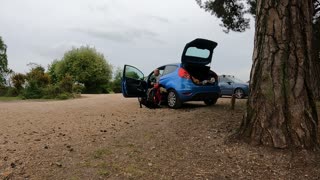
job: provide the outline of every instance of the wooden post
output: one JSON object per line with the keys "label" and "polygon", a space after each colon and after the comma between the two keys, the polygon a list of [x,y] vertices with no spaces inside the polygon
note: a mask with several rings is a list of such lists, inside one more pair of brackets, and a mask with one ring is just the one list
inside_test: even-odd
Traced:
{"label": "wooden post", "polygon": [[236,95],[234,93],[231,98],[231,110],[234,110],[235,106]]}

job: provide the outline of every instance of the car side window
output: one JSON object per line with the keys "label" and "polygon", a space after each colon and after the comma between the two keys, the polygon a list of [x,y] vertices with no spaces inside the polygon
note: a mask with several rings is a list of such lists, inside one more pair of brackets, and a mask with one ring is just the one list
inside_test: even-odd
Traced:
{"label": "car side window", "polygon": [[219,82],[224,83],[228,82],[225,80],[227,79],[223,77],[219,77]]}
{"label": "car side window", "polygon": [[143,73],[141,71],[134,67],[130,66],[126,66],[125,69],[125,77],[128,78],[134,79],[137,80],[142,80],[144,77]]}
{"label": "car side window", "polygon": [[232,79],[228,78],[226,78],[226,82],[229,83],[233,83],[234,81]]}
{"label": "car side window", "polygon": [[168,74],[172,73],[173,72],[177,69],[177,66],[173,65],[170,65],[166,66],[162,75],[162,76]]}

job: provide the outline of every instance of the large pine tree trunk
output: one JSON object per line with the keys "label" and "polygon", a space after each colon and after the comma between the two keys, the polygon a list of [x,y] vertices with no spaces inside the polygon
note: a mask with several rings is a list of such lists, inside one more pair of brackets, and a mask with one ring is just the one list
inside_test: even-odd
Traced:
{"label": "large pine tree trunk", "polygon": [[251,72],[250,89],[251,93],[248,101],[247,112],[240,127],[239,136],[255,144],[261,144],[278,148],[300,147],[305,148],[313,148],[317,146],[318,142],[318,119],[310,81],[312,58],[312,8],[313,10],[312,0],[257,0],[256,26],[255,41],[253,60],[253,64]]}

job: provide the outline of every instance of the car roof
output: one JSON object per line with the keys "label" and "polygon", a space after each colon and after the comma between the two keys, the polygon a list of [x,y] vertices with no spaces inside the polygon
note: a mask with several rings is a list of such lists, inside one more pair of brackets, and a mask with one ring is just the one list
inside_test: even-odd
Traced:
{"label": "car roof", "polygon": [[[179,66],[182,64],[180,63],[173,63],[169,64],[162,65],[165,66],[172,65]],[[162,66],[161,65],[161,67],[162,67]]]}

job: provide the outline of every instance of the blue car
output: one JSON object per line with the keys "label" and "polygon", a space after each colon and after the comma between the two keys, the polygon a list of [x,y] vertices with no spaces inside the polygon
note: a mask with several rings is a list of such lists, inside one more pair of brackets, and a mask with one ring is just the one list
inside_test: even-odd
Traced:
{"label": "blue car", "polygon": [[249,84],[244,82],[243,81],[238,79],[231,75],[220,75],[219,78],[219,84],[221,91],[221,95],[227,95],[231,96],[234,95],[238,98],[240,99],[245,97],[249,95]]}
{"label": "blue car", "polygon": [[[181,107],[182,103],[189,101],[204,101],[204,104],[211,105],[215,104],[220,96],[221,91],[218,82],[218,76],[212,71],[208,65],[211,63],[212,59],[213,51],[216,47],[218,43],[205,39],[196,39],[185,45],[180,63],[168,64],[157,68],[160,72],[160,77],[159,82],[160,86],[166,89],[166,93],[161,96],[167,103],[170,108],[177,108]],[[122,81],[122,92],[124,97],[146,97],[148,88],[152,87],[150,78],[154,75],[152,71],[146,78],[144,75],[139,69],[129,65],[124,66]]]}

